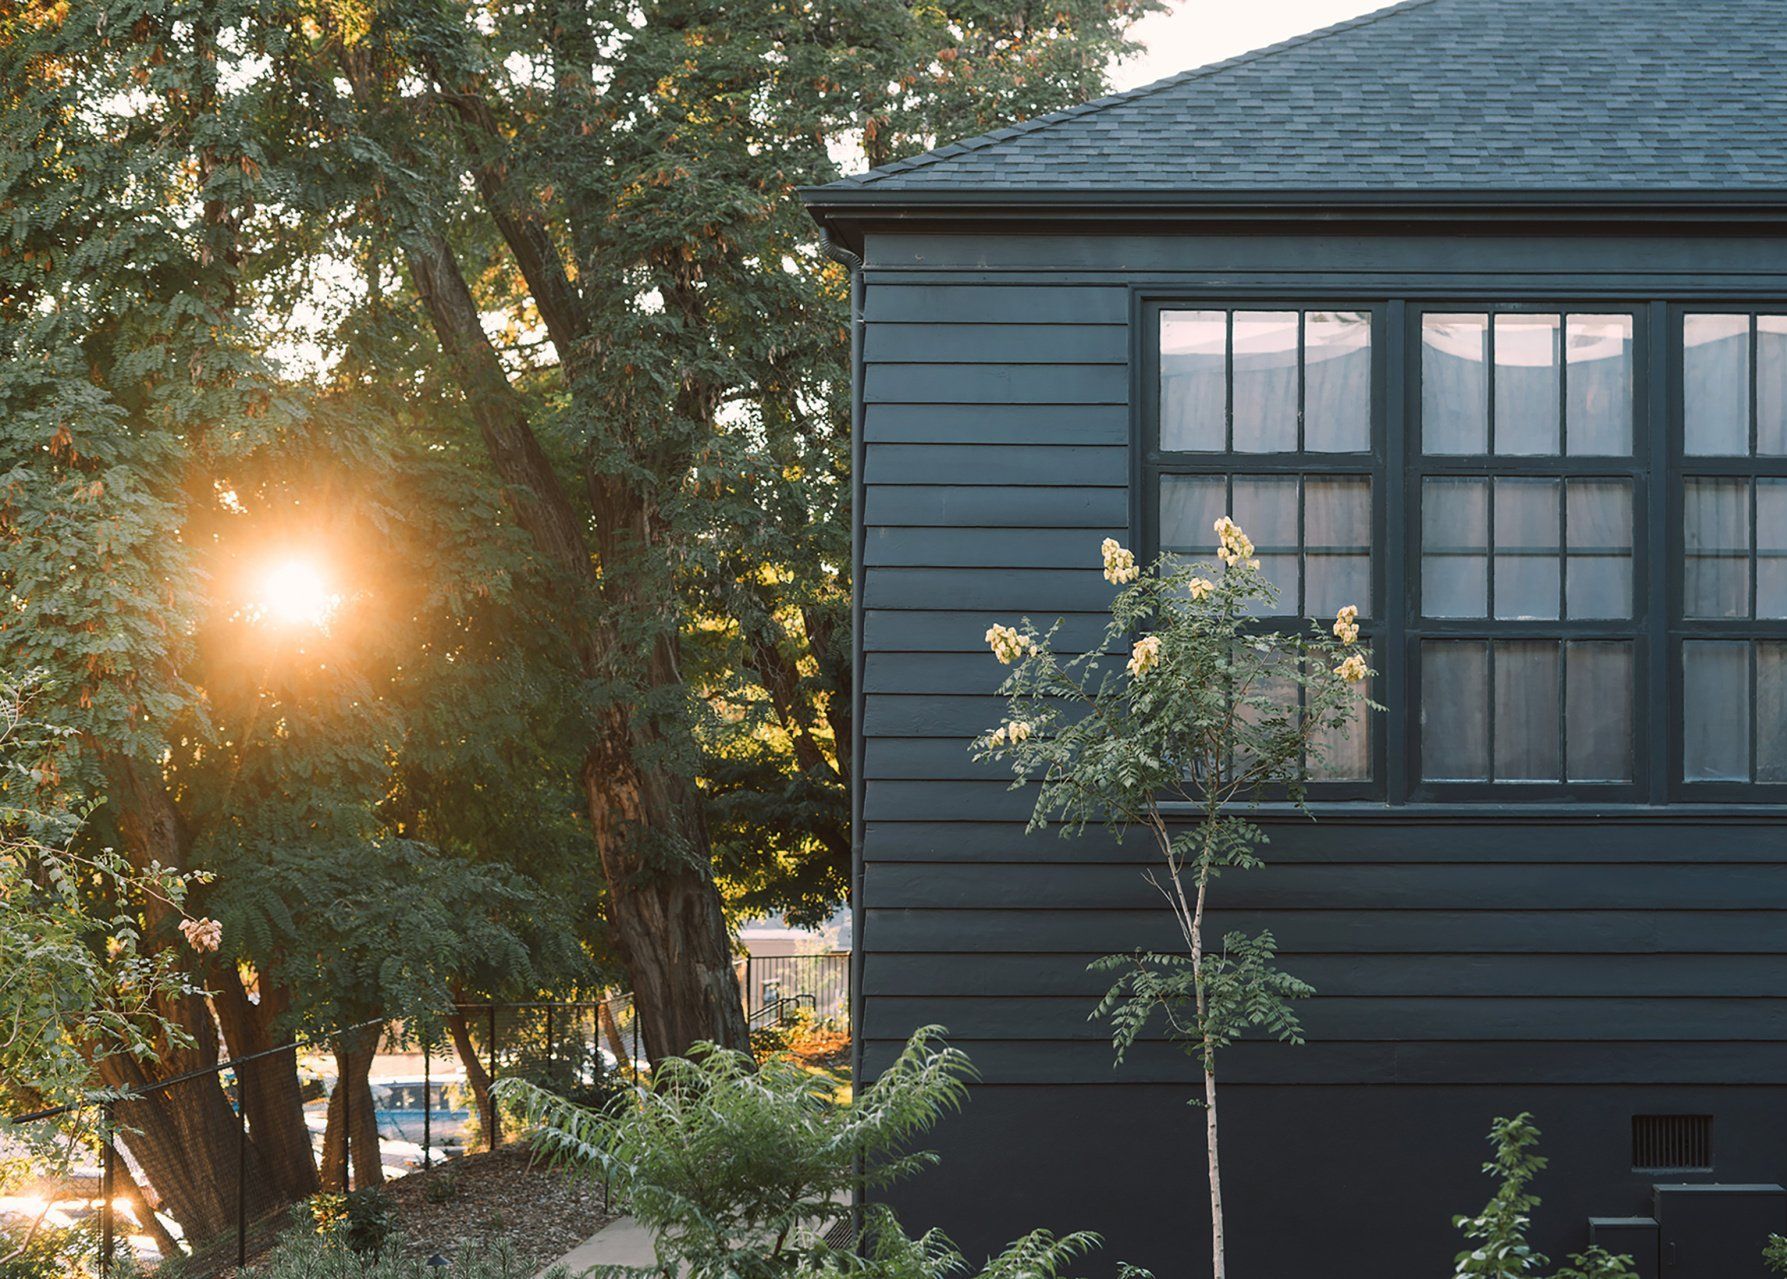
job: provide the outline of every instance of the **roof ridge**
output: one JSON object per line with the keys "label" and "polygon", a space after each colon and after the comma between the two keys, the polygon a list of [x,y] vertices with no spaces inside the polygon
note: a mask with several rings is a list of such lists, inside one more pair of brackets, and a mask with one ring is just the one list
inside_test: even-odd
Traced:
{"label": "roof ridge", "polygon": [[1437,0],[1399,0],[1392,4],[1343,21],[1211,63],[1187,69],[1137,87],[954,142],[841,179],[858,187],[873,184],[887,177],[930,165],[963,153],[980,150],[1012,138],[1101,111],[1115,105],[1143,98],[1183,83],[1219,74],[1270,56],[1369,25],[1389,17],[1441,2]]}

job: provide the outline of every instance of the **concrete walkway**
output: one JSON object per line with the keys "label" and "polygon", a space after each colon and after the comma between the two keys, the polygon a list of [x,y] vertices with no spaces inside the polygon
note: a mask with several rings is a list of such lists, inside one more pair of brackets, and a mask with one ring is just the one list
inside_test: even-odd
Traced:
{"label": "concrete walkway", "polygon": [[[630,1216],[622,1216],[612,1221],[553,1264],[564,1267],[573,1277],[596,1265],[650,1266],[656,1263],[656,1255],[649,1233]],[[554,1267],[548,1266],[537,1279],[542,1279]]]}

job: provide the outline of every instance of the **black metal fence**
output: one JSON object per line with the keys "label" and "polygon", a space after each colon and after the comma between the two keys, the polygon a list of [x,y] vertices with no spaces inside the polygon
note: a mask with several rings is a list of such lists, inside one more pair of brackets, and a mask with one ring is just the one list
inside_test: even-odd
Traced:
{"label": "black metal fence", "polygon": [[817,1018],[843,1021],[848,1018],[849,951],[837,951],[781,956],[751,956],[746,959],[744,984],[747,1016],[755,1023],[761,1021],[766,1009],[782,1006],[783,1001],[798,1000],[804,1006],[810,1006]]}
{"label": "black metal fence", "polygon": [[[597,1099],[617,1086],[637,1085],[649,1069],[630,996],[608,1000],[462,1004],[431,1033],[378,1018],[320,1036],[297,1037],[266,1050],[70,1105],[15,1116],[13,1128],[55,1123],[82,1138],[34,1196],[14,1197],[11,1225],[33,1229],[48,1216],[59,1229],[92,1232],[100,1276],[112,1275],[124,1243],[139,1274],[179,1257],[182,1275],[212,1275],[241,1265],[278,1235],[295,1197],[279,1195],[257,1139],[244,1094],[265,1085],[273,1071],[295,1071],[320,1189],[346,1194],[367,1180],[354,1171],[374,1161],[383,1177],[400,1176],[477,1148],[493,1149],[503,1140],[501,1107],[480,1105],[487,1084],[516,1075],[573,1098]],[[330,1100],[341,1079],[359,1077],[364,1067],[378,1138],[376,1153],[355,1149],[355,1087],[341,1091],[338,1152],[325,1149]],[[166,1118],[153,1105],[181,1088],[208,1090],[182,1100],[204,1103],[185,1114],[207,1115],[214,1128],[203,1142],[170,1141]],[[167,1187],[184,1187],[185,1220],[173,1214]],[[20,1221],[19,1198],[43,1205],[35,1220]],[[218,1149],[232,1144],[233,1167],[216,1167]],[[218,1140],[217,1124],[234,1125],[234,1143]],[[150,1123],[162,1128],[148,1141]]]}

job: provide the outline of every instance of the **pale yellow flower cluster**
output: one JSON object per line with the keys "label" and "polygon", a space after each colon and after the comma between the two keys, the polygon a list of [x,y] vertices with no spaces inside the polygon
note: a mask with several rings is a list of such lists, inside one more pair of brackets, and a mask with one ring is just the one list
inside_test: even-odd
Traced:
{"label": "pale yellow flower cluster", "polygon": [[1368,667],[1363,655],[1356,653],[1346,658],[1335,669],[1335,674],[1347,682],[1358,682],[1366,678],[1368,673]]}
{"label": "pale yellow flower cluster", "polygon": [[1030,642],[1013,628],[995,623],[985,634],[985,639],[995,656],[1001,663],[1009,665],[1019,660],[1029,651]]}
{"label": "pale yellow flower cluster", "polygon": [[1258,560],[1254,558],[1255,546],[1242,529],[1229,516],[1224,515],[1215,522],[1214,531],[1219,535],[1218,558],[1226,565],[1232,567],[1243,562],[1249,567],[1257,570],[1260,566]]}
{"label": "pale yellow flower cluster", "polygon": [[1147,636],[1136,641],[1132,647],[1132,653],[1127,665],[1128,674],[1137,678],[1144,675],[1159,665],[1161,654],[1161,642],[1158,636]]}
{"label": "pale yellow flower cluster", "polygon": [[195,919],[182,919],[178,926],[186,941],[195,951],[204,952],[216,951],[220,947],[222,936],[222,924],[213,918]]}
{"label": "pale yellow flower cluster", "polygon": [[1189,583],[1190,598],[1194,601],[1199,601],[1209,596],[1215,590],[1215,584],[1209,580],[1201,577],[1193,577]]}
{"label": "pale yellow flower cluster", "polygon": [[1332,632],[1342,644],[1350,645],[1357,641],[1359,633],[1357,622],[1358,610],[1356,606],[1349,605],[1343,607],[1338,611]]}
{"label": "pale yellow flower cluster", "polygon": [[987,735],[988,744],[995,746],[1002,746],[1008,743],[1016,745],[1028,740],[1032,734],[1032,726],[1025,721],[1015,721],[997,728]]}
{"label": "pale yellow flower cluster", "polygon": [[1122,586],[1136,579],[1140,572],[1132,552],[1122,546],[1113,538],[1105,538],[1101,545],[1105,580]]}

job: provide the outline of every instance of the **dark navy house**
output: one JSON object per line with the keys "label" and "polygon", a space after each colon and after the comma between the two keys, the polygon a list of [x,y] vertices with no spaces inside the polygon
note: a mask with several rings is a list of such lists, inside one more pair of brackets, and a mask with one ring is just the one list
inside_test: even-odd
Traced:
{"label": "dark navy house", "polygon": [[1037,1224],[1103,1232],[1109,1253],[1177,1279],[1208,1273],[1201,1118],[1187,1107],[1193,1063],[1156,1042],[1117,1069],[1092,1006],[1091,957],[1173,941],[1169,920],[1143,879],[1145,844],[1024,836],[1030,798],[969,758],[968,740],[1002,718],[986,627],[1024,615],[1090,636],[1108,599],[1099,541],[1208,554],[1214,515],[1233,513],[1300,616],[1359,602],[1386,710],[1313,788],[1315,820],[1272,814],[1268,870],[1222,881],[1219,924],[1275,930],[1290,969],[1315,984],[1304,1048],[1246,1042],[1228,1052],[1224,1130],[1231,1272],[1246,1279],[1446,1275],[1460,1240],[1449,1218],[1483,1204],[1490,1119],[1530,1109],[1546,1134],[1534,1242],[1557,1257],[1600,1238],[1664,1279],[1737,1279],[1760,1273],[1761,1240],[1787,1216],[1787,730],[1787,4],[1780,0],[1417,0],[1280,45],[806,192],[836,252],[857,269],[858,1065],[871,1078],[917,1025],[943,1023],[984,1073],[965,1111],[935,1134],[942,1164],[890,1195],[910,1227],[938,1225],[975,1253]]}

